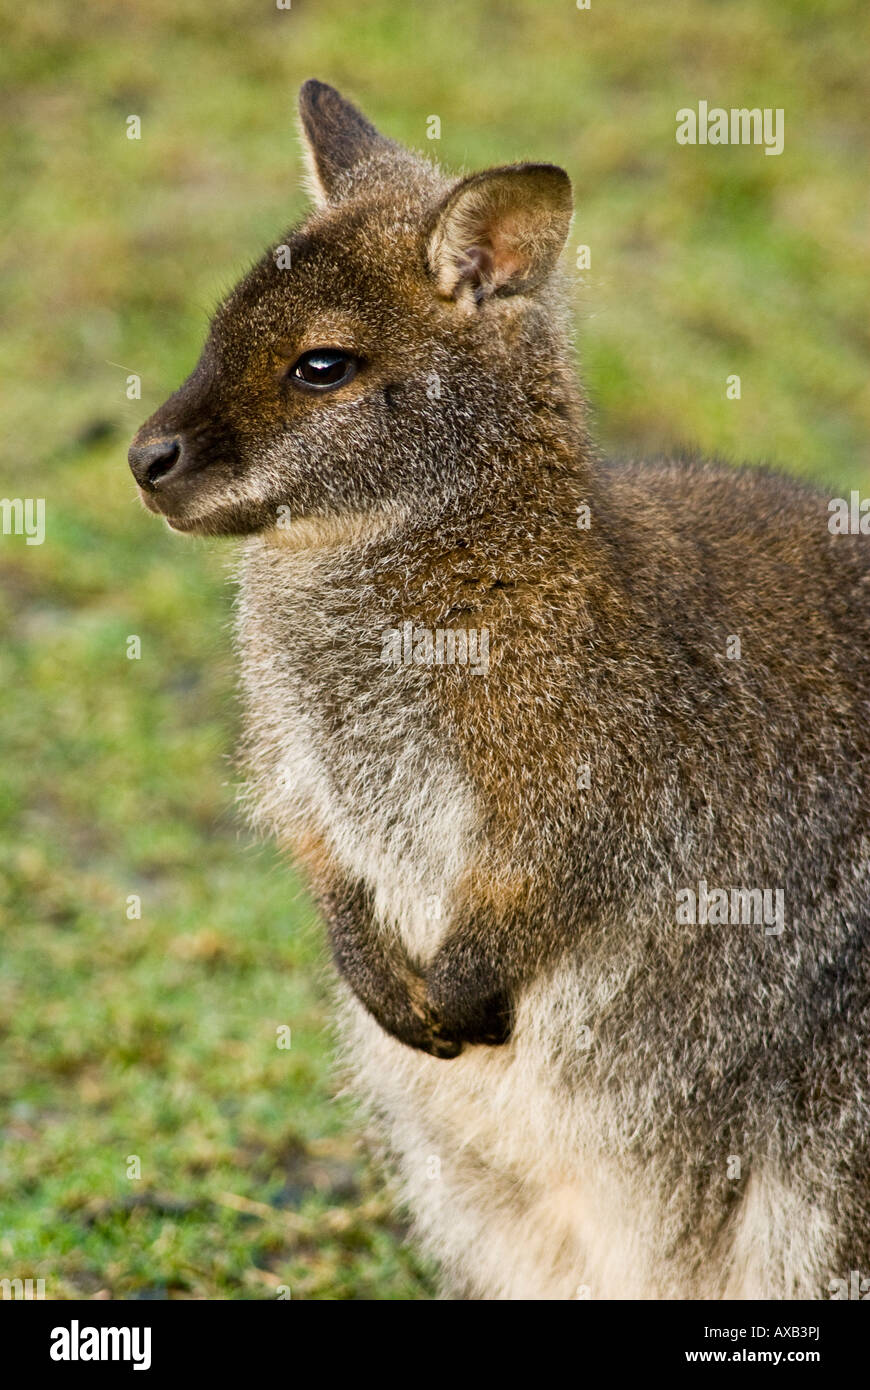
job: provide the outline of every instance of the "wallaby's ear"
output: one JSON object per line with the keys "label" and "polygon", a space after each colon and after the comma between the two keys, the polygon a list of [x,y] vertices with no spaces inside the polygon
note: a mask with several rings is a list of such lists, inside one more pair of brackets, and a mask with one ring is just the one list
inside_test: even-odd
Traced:
{"label": "wallaby's ear", "polygon": [[460,182],[443,203],[428,245],[429,264],[440,294],[454,299],[467,287],[477,303],[491,295],[520,293],[542,282],[554,267],[568,232],[573,209],[570,180],[563,169],[547,164],[520,164],[481,172]]}
{"label": "wallaby's ear", "polygon": [[315,195],[324,201],[332,200],[339,177],[363,159],[380,150],[395,149],[394,143],[381,135],[350,102],[346,101],[335,88],[311,78],[300,89],[299,104],[301,122]]}

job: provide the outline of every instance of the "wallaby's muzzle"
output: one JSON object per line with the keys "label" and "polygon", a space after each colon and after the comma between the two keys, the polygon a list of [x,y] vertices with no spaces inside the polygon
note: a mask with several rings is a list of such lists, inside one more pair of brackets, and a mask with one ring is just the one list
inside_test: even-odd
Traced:
{"label": "wallaby's muzzle", "polygon": [[186,470],[187,464],[182,437],[175,435],[139,442],[138,435],[129,449],[128,460],[136,482],[145,492],[153,492]]}
{"label": "wallaby's muzzle", "polygon": [[222,413],[218,411],[209,389],[211,374],[203,355],[193,373],[141,426],[128,449],[128,462],[143,502],[150,511],[163,515],[172,523],[172,518],[188,511],[194,494],[199,492],[204,471],[214,469],[216,459],[226,458],[233,448],[235,436]]}
{"label": "wallaby's muzzle", "polygon": [[140,490],[140,497],[147,509],[163,516],[176,529],[189,529],[185,521],[195,488],[191,486],[192,479],[208,465],[209,452],[195,448],[189,436],[179,430],[162,432],[149,421],[135,438],[127,454],[131,470]]}

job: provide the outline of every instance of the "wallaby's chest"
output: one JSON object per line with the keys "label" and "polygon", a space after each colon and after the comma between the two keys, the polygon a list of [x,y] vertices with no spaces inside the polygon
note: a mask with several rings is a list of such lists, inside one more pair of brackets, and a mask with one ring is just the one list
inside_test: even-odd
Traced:
{"label": "wallaby's chest", "polygon": [[436,947],[447,925],[454,886],[466,870],[476,822],[472,797],[436,727],[424,677],[418,670],[392,666],[381,661],[385,615],[376,602],[363,603],[342,588],[341,573],[289,556],[278,565],[270,553],[257,550],[248,558],[241,585],[239,636],[246,717],[246,757],[256,818],[289,845],[312,832],[325,842],[349,878],[363,880],[374,893],[376,910],[384,925],[398,930],[410,951],[425,958]]}

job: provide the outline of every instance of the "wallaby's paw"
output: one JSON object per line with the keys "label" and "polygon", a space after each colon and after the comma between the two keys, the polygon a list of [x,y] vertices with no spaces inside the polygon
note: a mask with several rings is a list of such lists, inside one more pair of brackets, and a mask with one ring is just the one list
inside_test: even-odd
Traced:
{"label": "wallaby's paw", "polygon": [[408,983],[408,992],[415,1022],[412,1030],[413,1040],[409,1039],[410,1045],[431,1055],[446,1060],[458,1056],[462,1050],[462,1041],[446,1034],[430,1007],[426,995],[425,981],[418,975],[414,975]]}
{"label": "wallaby's paw", "polygon": [[450,1059],[459,1055],[463,1045],[462,1040],[446,1034],[434,1024],[430,1017],[421,1016],[416,1009],[409,1013],[407,1011],[402,1017],[388,1016],[379,1011],[370,1010],[383,1031],[408,1047],[424,1052],[440,1059]]}
{"label": "wallaby's paw", "polygon": [[454,1058],[462,1052],[463,1044],[461,1040],[446,1035],[434,1024],[428,1022],[412,1029],[404,1036],[399,1034],[400,1040],[417,1049],[443,1060]]}
{"label": "wallaby's paw", "polygon": [[468,1042],[491,1046],[502,1046],[510,1041],[512,1030],[510,1020],[507,1018],[497,1023],[487,1031],[481,1032],[478,1036],[466,1038]]}
{"label": "wallaby's paw", "polygon": [[510,1039],[512,1028],[512,1016],[510,1003],[506,995],[499,993],[482,999],[453,994],[443,983],[437,994],[430,979],[426,1010],[434,1021],[433,1028],[440,1037],[452,1040],[460,1044],[498,1046],[506,1044]]}
{"label": "wallaby's paw", "polygon": [[423,1049],[433,1056],[443,1060],[453,1059],[463,1051],[463,1043],[452,1039],[439,1037],[433,1033],[429,1042]]}
{"label": "wallaby's paw", "polygon": [[505,1045],[510,1039],[512,1030],[510,1017],[507,1012],[494,1012],[491,1016],[487,1016],[485,1020],[477,1023],[470,1023],[462,1032],[463,1041],[473,1045],[500,1046]]}

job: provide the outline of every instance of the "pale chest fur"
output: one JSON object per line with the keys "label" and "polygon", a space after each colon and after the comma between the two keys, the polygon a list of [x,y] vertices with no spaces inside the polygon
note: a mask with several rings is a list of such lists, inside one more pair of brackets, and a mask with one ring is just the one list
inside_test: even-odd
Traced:
{"label": "pale chest fur", "polygon": [[380,663],[382,629],[394,615],[374,604],[362,610],[343,589],[341,564],[328,554],[293,551],[251,542],[241,581],[239,634],[244,695],[247,709],[246,757],[250,778],[247,796],[255,821],[290,846],[307,834],[321,839],[350,879],[363,881],[373,892],[376,912],[386,930],[397,930],[412,955],[424,960],[435,950],[449,924],[453,893],[471,863],[477,818],[472,793],[451,752],[434,727],[425,674]]}
{"label": "pale chest fur", "polygon": [[711,1249],[682,1230],[683,1193],[659,1181],[654,1164],[644,1172],[626,1162],[619,1137],[626,1123],[621,1101],[609,1087],[565,1083],[561,1064],[572,1049],[563,1032],[567,1000],[575,1017],[593,1017],[610,991],[579,968],[562,970],[523,994],[512,1040],[505,1048],[470,1048],[449,1064],[410,1050],[383,1033],[352,997],[346,996],[341,1016],[346,1063],[360,1092],[372,1101],[398,1164],[405,1195],[423,1241],[461,1296],[508,1300],[788,1298],[819,1296],[817,1274],[833,1244],[828,1213],[815,1202],[800,1163],[787,1173],[761,1154],[746,1184],[743,1199]]}

